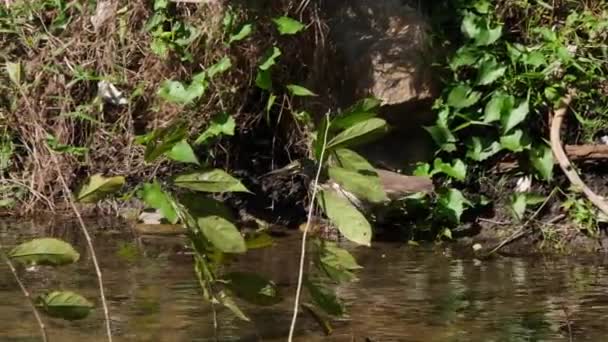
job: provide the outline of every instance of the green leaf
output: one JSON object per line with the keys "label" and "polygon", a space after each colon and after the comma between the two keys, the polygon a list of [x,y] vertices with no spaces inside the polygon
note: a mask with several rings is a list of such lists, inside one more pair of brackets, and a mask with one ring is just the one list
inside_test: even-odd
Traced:
{"label": "green leaf", "polygon": [[490,101],[486,104],[484,112],[484,122],[487,123],[498,121],[504,116],[511,112],[514,106],[514,97],[501,92],[495,92]]}
{"label": "green leaf", "polygon": [[213,169],[213,170],[191,173],[176,177],[174,182],[176,186],[196,191],[220,193],[225,192],[250,192],[241,182],[222,170],[218,169]]}
{"label": "green leaf", "polygon": [[500,143],[501,147],[510,151],[515,152],[521,152],[529,147],[529,143],[527,142],[525,138],[522,130],[518,129],[511,134],[500,137]]}
{"label": "green leaf", "polygon": [[234,42],[243,40],[251,34],[253,30],[253,26],[250,24],[244,24],[238,32],[230,36],[229,40],[229,44],[231,44]]}
{"label": "green leaf", "polygon": [[304,87],[298,85],[292,84],[291,84],[286,86],[286,87],[293,96],[298,96],[302,97],[311,96],[317,96],[316,94]]}
{"label": "green leaf", "polygon": [[282,54],[281,50],[277,47],[273,45],[272,49],[267,52],[263,62],[259,65],[259,69],[264,71],[269,70],[269,68],[273,66],[276,62],[276,59]]}
{"label": "green leaf", "polygon": [[21,85],[23,72],[22,66],[20,62],[6,62],[6,70],[9,78],[16,86],[20,86]]}
{"label": "green leaf", "polygon": [[146,140],[146,149],[144,155],[144,160],[150,163],[162,155],[172,150],[174,146],[186,138],[188,133],[188,126],[186,122],[179,120],[163,128],[156,129]]}
{"label": "green leaf", "polygon": [[377,116],[376,110],[381,104],[380,100],[373,98],[364,98],[353,105],[341,113],[331,121],[331,130],[342,130],[364,121]]}
{"label": "green leaf", "polygon": [[74,263],[79,260],[80,255],[69,243],[55,238],[37,238],[21,244],[15,247],[8,253],[8,257],[13,260],[26,264],[57,266]]}
{"label": "green leaf", "polygon": [[270,70],[258,70],[257,73],[255,81],[256,86],[257,86],[261,89],[269,91],[272,89],[272,81],[271,74]]}
{"label": "green leaf", "polygon": [[362,267],[358,264],[353,256],[345,249],[339,247],[336,243],[329,241],[325,241],[323,245],[322,255],[320,261],[325,264],[337,269],[352,270],[362,269]]}
{"label": "green leaf", "polygon": [[122,188],[125,183],[125,178],[121,176],[105,177],[100,174],[95,174],[90,177],[88,181],[80,190],[77,196],[77,201],[84,203],[93,203],[112,193],[116,192]]}
{"label": "green leaf", "polygon": [[197,221],[199,227],[206,238],[219,250],[226,253],[245,253],[247,250],[244,239],[234,224],[222,217],[218,216],[207,216],[198,218]]}
{"label": "green leaf", "polygon": [[455,71],[464,66],[471,66],[477,63],[479,59],[480,52],[477,48],[466,45],[458,49],[456,53],[450,61],[450,68]]}
{"label": "green leaf", "polygon": [[198,193],[184,193],[177,196],[180,204],[184,206],[192,217],[197,218],[207,216],[219,216],[233,222],[235,219],[234,215],[231,209],[223,203],[204,194]]}
{"label": "green leaf", "polygon": [[282,301],[282,297],[279,292],[279,290],[275,283],[255,273],[233,272],[226,275],[225,279],[228,283],[227,284],[228,289],[238,297],[252,304],[263,306],[268,306],[276,304]]}
{"label": "green leaf", "polygon": [[447,175],[460,181],[464,181],[466,178],[467,170],[466,166],[463,161],[459,159],[454,159],[454,164],[444,163],[441,158],[436,158],[434,161],[433,170],[432,174],[443,173]]}
{"label": "green leaf", "polygon": [[338,148],[333,151],[333,158],[338,165],[345,169],[360,172],[376,173],[375,168],[363,157],[357,153],[352,150],[344,148]]}
{"label": "green leaf", "polygon": [[306,287],[308,290],[314,303],[326,313],[335,316],[341,316],[345,313],[344,306],[337,297],[333,291],[326,287],[319,284],[314,283],[306,278],[305,283]]}
{"label": "green leaf", "polygon": [[527,207],[526,194],[524,193],[516,193],[512,198],[511,204],[511,208],[515,217],[520,222],[523,218]]}
{"label": "green leaf", "polygon": [[55,291],[51,293],[43,296],[40,296],[37,300],[37,305],[43,308],[43,311],[49,316],[66,320],[78,320],[86,318],[94,307],[92,303],[80,295],[76,293],[68,291]]}
{"label": "green leaf", "polygon": [[502,148],[499,142],[494,141],[490,142],[486,139],[482,139],[479,137],[472,137],[470,141],[467,144],[468,151],[467,149],[466,157],[476,161],[483,161],[491,157],[500,151]]}
{"label": "green leaf", "polygon": [[384,190],[380,179],[375,171],[364,171],[360,172],[338,167],[332,167],[330,166],[328,170],[329,176],[346,190],[352,193],[357,197],[361,199],[366,199],[372,203],[380,203],[388,201],[388,198]]}
{"label": "green leaf", "polygon": [[520,103],[517,107],[510,111],[506,112],[501,115],[501,122],[503,130],[503,134],[507,133],[516,126],[525,120],[529,112],[529,104],[527,100]]}
{"label": "green leaf", "polygon": [[195,140],[194,144],[197,145],[202,144],[208,142],[212,138],[222,136],[222,135],[233,136],[235,131],[236,125],[234,118],[228,114],[224,112],[222,112],[212,118],[209,127]]}
{"label": "green leaf", "polygon": [[292,35],[297,33],[301,31],[305,26],[300,22],[296,20],[285,16],[272,19],[276,26],[278,31],[279,31],[280,35]]}
{"label": "green leaf", "polygon": [[337,227],[344,237],[353,242],[361,245],[370,246],[371,242],[371,227],[369,223],[363,215],[346,199],[341,197],[335,192],[331,190],[323,190],[318,195],[317,200],[320,206],[328,217]]}
{"label": "green leaf", "polygon": [[482,62],[478,72],[477,85],[488,85],[494,82],[499,78],[503,76],[506,70],[506,66],[500,66],[495,58],[489,58]]}
{"label": "green leaf", "polygon": [[228,309],[236,316],[241,320],[249,322],[250,320],[242,311],[230,296],[227,295],[224,291],[220,291],[217,295],[216,297],[220,303],[226,307]]}
{"label": "green leaf", "polygon": [[159,184],[155,180],[154,183],[145,183],[143,186],[143,199],[145,203],[151,207],[159,210],[165,219],[167,219],[170,223],[175,224],[177,223],[179,219],[178,214],[175,207],[174,202],[170,195],[164,192]]}
{"label": "green leaf", "polygon": [[158,91],[158,95],[163,99],[167,101],[184,105],[189,103],[202,96],[205,92],[209,83],[206,79],[206,73],[202,72],[194,76],[192,82],[188,85],[185,84],[179,81],[169,80],[165,80],[161,85]]}
{"label": "green leaf", "polygon": [[542,144],[543,145],[533,148],[530,152],[530,156],[529,156],[531,164],[538,172],[542,179],[549,181],[552,179],[553,174],[554,162],[552,150],[548,145]]}
{"label": "green leaf", "polygon": [[413,173],[414,176],[429,177],[431,176],[431,168],[430,164],[426,163],[418,163]]}
{"label": "green leaf", "polygon": [[333,329],[331,323],[319,309],[312,304],[308,303],[302,303],[301,305],[302,309],[310,314],[320,326],[323,330],[326,336],[332,335]]}
{"label": "green leaf", "polygon": [[328,150],[337,148],[338,147],[351,146],[368,142],[370,138],[375,137],[386,132],[388,128],[386,123],[383,119],[377,118],[372,118],[361,122],[360,122],[348,128],[337,135],[333,139],[328,142],[327,147]]}
{"label": "green leaf", "polygon": [[210,67],[205,71],[207,75],[211,80],[215,75],[223,73],[230,69],[233,66],[229,57],[225,56],[219,61],[215,64]]}
{"label": "green leaf", "polygon": [[459,109],[469,107],[473,105],[478,102],[482,95],[482,93],[477,91],[473,91],[471,87],[465,84],[459,84],[453,88],[448,95],[447,104],[452,107]]}
{"label": "green leaf", "polygon": [[245,239],[247,250],[256,249],[260,249],[270,247],[274,244],[274,239],[269,234],[262,232],[257,232],[247,236]]}
{"label": "green leaf", "polygon": [[464,211],[466,205],[469,205],[469,202],[459,190],[451,188],[452,189],[445,190],[438,192],[438,206],[439,214],[444,217],[448,219],[453,223],[456,224],[460,223],[460,219]]}
{"label": "green leaf", "polygon": [[200,164],[192,148],[189,143],[185,140],[181,140],[181,141],[174,145],[172,149],[168,153],[167,151],[167,156],[171,159],[179,162],[197,164],[195,165],[200,165]]}

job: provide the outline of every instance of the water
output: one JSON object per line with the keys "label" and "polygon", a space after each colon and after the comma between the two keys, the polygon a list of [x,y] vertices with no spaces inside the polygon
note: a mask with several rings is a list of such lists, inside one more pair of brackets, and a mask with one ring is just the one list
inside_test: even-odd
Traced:
{"label": "water", "polygon": [[[600,258],[544,257],[507,258],[479,261],[442,246],[412,247],[393,244],[377,244],[372,249],[360,248],[354,252],[365,269],[360,273],[358,282],[342,286],[336,290],[346,300],[349,316],[333,322],[334,333],[326,338],[311,317],[302,314],[297,332],[299,341],[392,341],[606,341],[608,326],[603,320],[608,312],[608,276],[604,261]],[[116,341],[215,341],[212,310],[201,298],[190,261],[173,252],[181,241],[167,238],[141,240],[128,233],[97,235],[97,246],[109,299]],[[286,299],[276,306],[261,308],[243,305],[253,322],[241,322],[224,310],[219,311],[217,337],[218,341],[284,341],[288,330],[298,259],[298,237],[279,241],[278,246],[241,258],[235,267],[263,273],[277,281]],[[8,269],[2,264],[0,268],[0,341],[39,341],[38,332],[32,316]],[[19,271],[33,293],[39,293],[45,289],[75,290],[93,300],[97,299],[97,287],[90,260],[81,247],[82,257],[78,264],[63,268],[61,273],[48,268],[33,272]],[[51,341],[105,341],[101,308],[83,321],[68,322],[46,318]],[[47,223],[43,226],[31,223],[5,224],[0,228],[0,239],[5,247],[43,233],[58,236],[79,246],[84,245],[75,225]]]}

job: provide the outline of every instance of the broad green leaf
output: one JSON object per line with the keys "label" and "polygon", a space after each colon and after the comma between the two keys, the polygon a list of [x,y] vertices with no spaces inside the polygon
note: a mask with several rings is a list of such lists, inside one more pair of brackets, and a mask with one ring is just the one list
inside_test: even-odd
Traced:
{"label": "broad green leaf", "polygon": [[238,297],[253,304],[263,306],[268,306],[276,304],[282,301],[282,297],[279,292],[278,288],[274,282],[266,279],[255,273],[233,272],[226,275],[225,277],[228,289]]}
{"label": "broad green leaf", "polygon": [[269,91],[272,89],[272,81],[271,74],[270,70],[258,70],[257,73],[255,81],[256,86],[257,86],[261,89]]}
{"label": "broad green leaf", "polygon": [[529,112],[529,104],[527,100],[523,100],[517,107],[512,110],[507,112],[503,112],[501,116],[501,122],[503,130],[503,134],[507,133],[516,126],[525,120]]}
{"label": "broad green leaf", "polygon": [[242,311],[230,296],[227,295],[224,291],[220,291],[217,295],[217,300],[228,309],[236,316],[241,320],[249,322],[250,320]]}
{"label": "broad green leaf", "polygon": [[361,122],[377,116],[376,109],[381,105],[381,101],[375,98],[364,98],[345,110],[332,120],[330,129],[335,131],[345,129]]}
{"label": "broad green leaf", "polygon": [[358,264],[353,256],[345,249],[341,248],[335,243],[330,241],[326,241],[323,245],[322,255],[320,259],[324,264],[328,265],[337,269],[354,270],[363,268]]}
{"label": "broad green leaf", "polygon": [[478,102],[482,95],[482,93],[477,91],[473,91],[471,87],[465,84],[459,84],[453,88],[448,95],[447,104],[452,107],[459,109],[470,107]]}
{"label": "broad green leaf", "polygon": [[497,41],[502,35],[502,31],[503,27],[501,24],[491,28],[488,27],[481,31],[475,40],[477,46],[485,46],[490,45]]}
{"label": "broad green leaf", "polygon": [[195,165],[200,165],[198,159],[189,143],[185,140],[181,140],[181,141],[174,145],[172,149],[168,153],[167,151],[167,156],[171,159],[179,162],[197,164]]}
{"label": "broad green leaf", "polygon": [[370,224],[366,219],[364,215],[359,212],[347,199],[341,197],[335,192],[331,190],[322,190],[317,197],[317,201],[324,212],[337,227],[344,237],[353,242],[361,245],[370,246],[372,233]]}
{"label": "broad green leaf", "polygon": [[373,97],[367,97],[369,98],[364,98],[358,101],[353,105],[348,108],[344,113],[345,114],[356,112],[368,112],[373,111],[377,109],[382,105],[381,100],[378,99]]}
{"label": "broad green leaf", "polygon": [[530,152],[530,161],[533,167],[537,170],[539,174],[544,180],[549,181],[552,179],[553,174],[554,162],[552,150],[548,145],[542,144],[543,145],[533,148]]}
{"label": "broad green leaf", "polygon": [[494,141],[490,142],[475,136],[467,143],[467,149],[466,157],[476,161],[483,161],[491,157],[500,151],[502,148],[499,142]]}
{"label": "broad green leaf", "polygon": [[450,68],[455,71],[464,66],[471,66],[475,64],[479,60],[480,56],[479,50],[474,47],[468,46],[460,47],[450,61]]}
{"label": "broad green leaf", "polygon": [[454,160],[453,164],[444,163],[441,158],[436,158],[434,161],[433,170],[433,174],[439,173],[443,173],[449,176],[458,180],[462,181],[466,180],[467,168],[463,161],[459,159]]}
{"label": "broad green leaf", "polygon": [[190,103],[204,94],[208,86],[209,85],[204,72],[195,76],[190,84],[188,85],[179,81],[169,80],[165,80],[161,85],[158,91],[158,95],[163,99],[167,101],[184,105]]}
{"label": "broad green leaf", "polygon": [[305,283],[306,287],[308,290],[314,303],[320,308],[328,314],[335,316],[341,316],[345,313],[344,306],[337,297],[333,291],[323,285],[314,283],[306,278]]}
{"label": "broad green leaf", "polygon": [[438,206],[439,214],[450,220],[452,223],[456,224],[460,223],[460,219],[464,211],[465,206],[469,205],[469,202],[459,190],[451,188],[451,189],[445,190],[438,192]]}
{"label": "broad green leaf", "polygon": [[270,247],[274,244],[274,240],[269,234],[262,232],[257,232],[247,236],[245,239],[247,250],[256,249],[260,249]]}
{"label": "broad green leaf", "polygon": [[299,85],[291,84],[286,86],[286,87],[293,96],[298,96],[302,97],[311,96],[317,96],[317,95],[308,89]]}
{"label": "broad green leaf", "polygon": [[499,78],[503,76],[507,67],[499,65],[495,58],[489,58],[482,62],[478,72],[477,85],[489,85],[495,81]]}
{"label": "broad green leaf", "polygon": [[300,22],[296,20],[285,16],[272,19],[276,26],[278,31],[279,31],[280,35],[292,35],[297,33],[301,31],[305,26]]}
{"label": "broad green leaf", "polygon": [[174,182],[176,186],[196,191],[221,193],[224,192],[250,192],[241,182],[222,170],[218,169],[214,169],[212,170],[192,173],[178,176]]}
{"label": "broad green leaf", "polygon": [[246,24],[242,26],[242,27],[238,32],[230,36],[229,40],[229,44],[233,43],[234,42],[243,40],[251,34],[253,30],[253,26],[250,24]]}
{"label": "broad green leaf", "polygon": [[430,164],[426,163],[418,163],[413,173],[414,176],[429,177],[431,176],[431,168]]}
{"label": "broad green leaf", "polygon": [[510,134],[500,137],[500,143],[501,147],[510,151],[515,152],[521,152],[529,147],[529,143],[525,140],[524,134],[522,130],[519,129]]}
{"label": "broad green leaf", "polygon": [[277,47],[273,45],[272,49],[267,52],[263,62],[259,65],[259,69],[262,70],[266,71],[276,63],[276,59],[282,54],[281,50]]}
{"label": "broad green leaf", "polygon": [[367,142],[371,138],[386,132],[388,128],[386,123],[383,119],[377,118],[373,118],[360,122],[348,128],[337,135],[333,139],[328,142],[327,147],[328,150],[338,148],[336,147],[351,146]]}
{"label": "broad green leaf", "polygon": [[6,70],[9,78],[16,86],[20,86],[21,85],[23,72],[21,63],[19,62],[6,62]]}
{"label": "broad green leaf", "polygon": [[497,41],[502,36],[502,26],[498,25],[494,27],[490,27],[487,16],[481,17],[471,12],[465,12],[461,27],[462,32],[469,38],[474,40],[475,44],[479,46],[485,46],[490,45]]}
{"label": "broad green leaf", "polygon": [[197,221],[199,228],[206,238],[219,250],[226,253],[245,253],[247,250],[245,242],[243,237],[234,224],[222,217],[218,216],[207,216],[198,218]]}
{"label": "broad green leaf", "polygon": [[229,57],[225,56],[219,61],[215,64],[210,67],[205,71],[207,75],[211,80],[215,75],[223,73],[230,69],[233,66]]}
{"label": "broad green leaf", "polygon": [[352,150],[344,148],[339,148],[334,150],[333,154],[333,158],[338,165],[345,169],[360,172],[365,171],[369,173],[376,174],[375,168],[363,157],[357,153]]}
{"label": "broad green leaf", "polygon": [[186,138],[188,133],[188,125],[186,121],[176,121],[168,126],[157,129],[146,139],[146,149],[144,155],[144,160],[150,163],[162,155],[172,150],[174,146]]}
{"label": "broad green leaf", "polygon": [[520,221],[523,219],[527,206],[526,195],[525,193],[516,193],[512,198],[511,204],[511,208],[513,212],[516,219]]}
{"label": "broad green leaf", "polygon": [[37,299],[37,305],[41,307],[46,314],[52,317],[59,318],[66,320],[78,320],[86,318],[94,307],[92,303],[80,295],[76,293],[68,291],[54,291]]}
{"label": "broad green leaf", "polygon": [[177,196],[179,203],[185,207],[190,215],[195,218],[210,216],[219,216],[229,221],[235,221],[235,216],[231,209],[222,202],[209,197],[205,194],[197,193],[184,193]]}
{"label": "broad green leaf", "polygon": [[223,112],[212,118],[208,128],[195,140],[194,144],[197,145],[202,144],[207,142],[211,139],[222,135],[233,136],[235,131],[236,125],[234,118],[228,114]]}
{"label": "broad green leaf", "polygon": [[514,104],[514,97],[501,92],[495,92],[490,101],[486,104],[484,112],[484,122],[488,123],[501,120],[501,118],[509,113],[513,110]]}
{"label": "broad green leaf", "polygon": [[145,203],[151,207],[159,210],[163,217],[173,224],[177,223],[179,219],[178,214],[174,205],[174,202],[170,195],[164,192],[159,184],[155,180],[154,183],[145,183],[143,186],[143,199]]}
{"label": "broad green leaf", "polygon": [[125,183],[125,178],[121,176],[105,177],[100,174],[95,174],[90,177],[88,181],[80,190],[77,196],[77,201],[84,203],[93,203],[112,193],[116,192],[122,188]]}
{"label": "broad green leaf", "polygon": [[342,186],[346,190],[352,193],[357,197],[361,199],[365,199],[373,203],[380,203],[388,201],[388,198],[384,190],[380,179],[375,171],[365,171],[360,172],[339,167],[334,167],[330,166],[328,170],[330,178]]}
{"label": "broad green leaf", "polygon": [[14,247],[8,254],[9,258],[27,265],[31,264],[38,265],[60,266],[73,263],[79,260],[80,255],[69,243],[55,238],[37,238]]}
{"label": "broad green leaf", "polygon": [[450,130],[446,125],[438,124],[434,126],[429,126],[423,127],[431,136],[436,145],[442,150],[448,152],[452,152],[456,151],[456,147],[455,142],[457,142],[457,138]]}

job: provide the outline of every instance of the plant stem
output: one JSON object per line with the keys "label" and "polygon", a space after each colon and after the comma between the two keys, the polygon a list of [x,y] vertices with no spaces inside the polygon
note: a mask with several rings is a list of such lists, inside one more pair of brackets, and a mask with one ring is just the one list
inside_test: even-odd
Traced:
{"label": "plant stem", "polygon": [[21,280],[13,264],[10,259],[2,250],[2,245],[0,242],[0,253],[8,266],[14,278],[21,290],[21,291],[26,298],[30,306],[39,327],[42,339],[43,342],[48,342],[48,338],[45,325],[37,308],[29,292]]}
{"label": "plant stem", "polygon": [[293,340],[293,336],[297,320],[298,311],[303,281],[306,246],[307,234],[311,223],[318,185],[323,164],[324,156],[327,142],[329,127],[329,111],[326,115],[328,124],[326,125],[323,139],[323,143],[320,155],[320,161],[314,181],[312,185],[313,186],[312,195],[309,207],[306,226],[303,232],[301,243],[301,250],[299,268],[298,279],[294,304],[293,314],[291,322],[288,340],[290,342]]}
{"label": "plant stem", "polygon": [[54,165],[60,182],[62,184],[66,199],[77,218],[83,234],[87,242],[88,248],[91,254],[92,261],[96,272],[100,294],[101,303],[103,308],[108,342],[112,342],[112,335],[111,324],[108,306],[105,295],[101,270],[99,266],[91,236],[73,199],[72,194],[62,174],[56,157],[53,151],[47,147],[51,156]]}

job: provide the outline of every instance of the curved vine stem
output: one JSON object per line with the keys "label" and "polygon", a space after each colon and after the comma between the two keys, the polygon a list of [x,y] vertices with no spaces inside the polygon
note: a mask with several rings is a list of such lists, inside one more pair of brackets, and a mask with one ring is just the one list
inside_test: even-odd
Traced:
{"label": "curved vine stem", "polygon": [[606,215],[608,215],[608,203],[587,186],[573,167],[564,150],[560,136],[564,118],[575,94],[574,90],[570,90],[566,96],[562,101],[562,105],[555,111],[552,119],[550,131],[550,140],[552,151],[559,163],[560,167],[572,185],[580,189],[584,194],[600,211]]}
{"label": "curved vine stem", "polygon": [[9,268],[22,293],[27,300],[30,306],[34,316],[36,320],[40,330],[41,336],[43,342],[48,342],[48,338],[45,325],[37,308],[29,292],[21,280],[13,264],[10,259],[2,250],[2,245],[0,242],[0,253],[5,262]]}
{"label": "curved vine stem", "polygon": [[329,127],[329,112],[325,114],[328,123],[325,128],[322,147],[319,160],[320,158],[321,161],[318,166],[315,178],[312,185],[313,187],[311,199],[309,207],[306,225],[303,232],[301,243],[301,249],[297,285],[292,318],[289,332],[288,341],[292,342],[296,325],[304,274],[304,268],[306,252],[306,248],[307,234],[311,224],[313,215],[314,205],[317,193],[318,185],[323,164],[324,156],[326,149]]}

